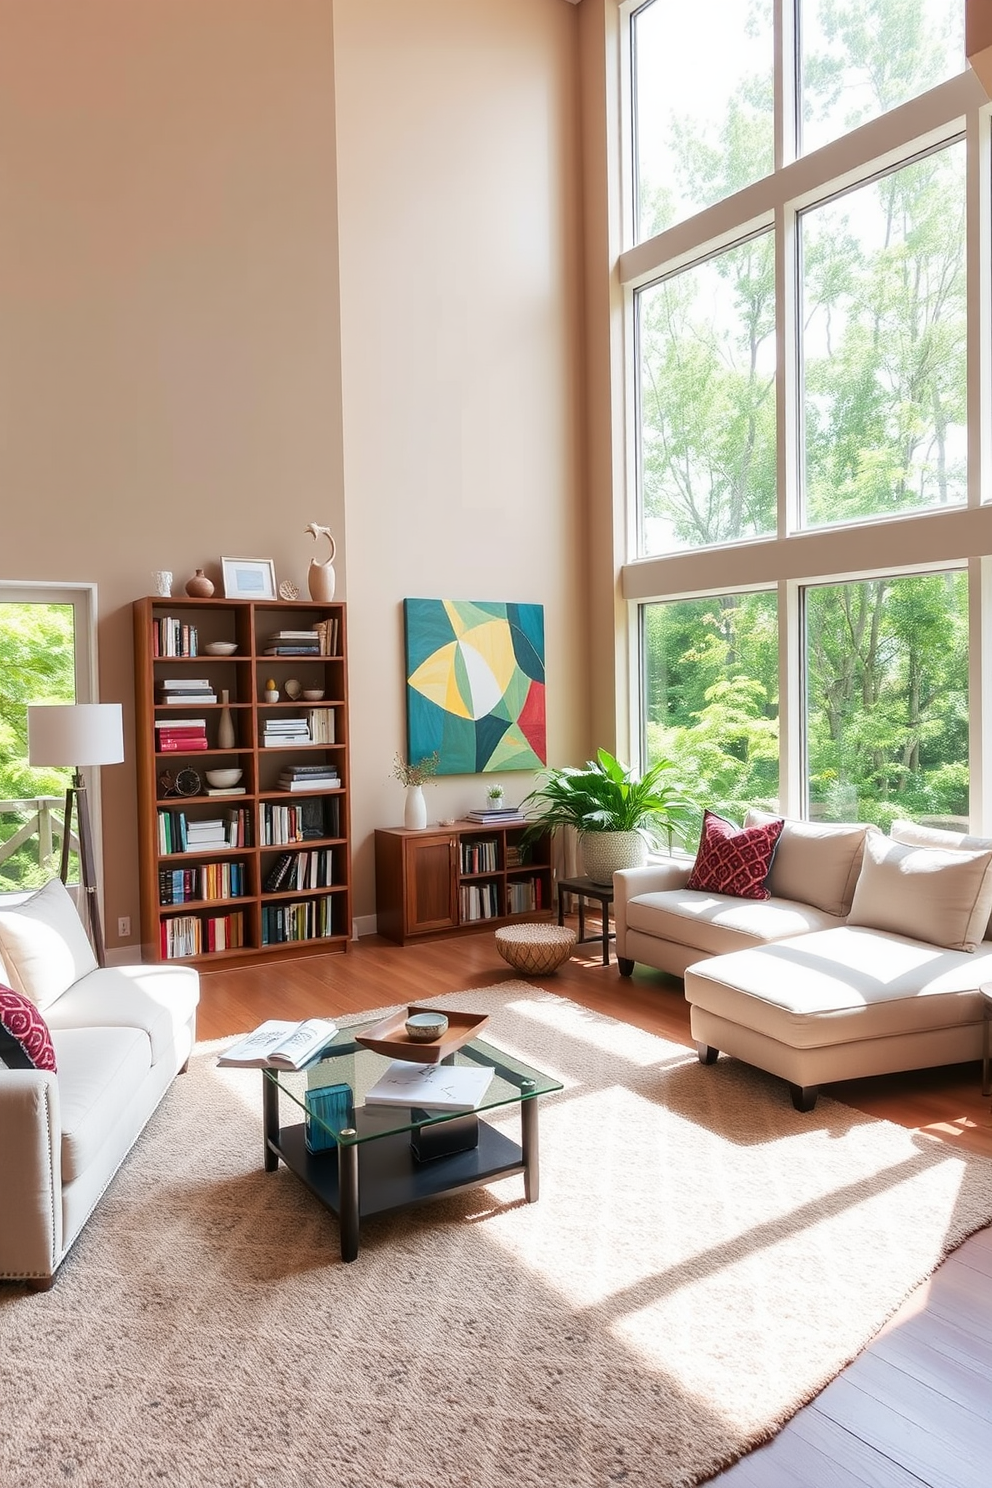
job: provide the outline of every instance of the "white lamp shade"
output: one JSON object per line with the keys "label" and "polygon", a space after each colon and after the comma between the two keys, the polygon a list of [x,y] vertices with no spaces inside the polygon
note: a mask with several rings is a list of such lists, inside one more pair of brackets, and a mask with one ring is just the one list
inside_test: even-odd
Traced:
{"label": "white lamp shade", "polygon": [[69,766],[74,767],[117,763],[124,760],[122,709],[119,703],[104,704],[44,705],[28,705],[28,737],[29,763],[33,766]]}

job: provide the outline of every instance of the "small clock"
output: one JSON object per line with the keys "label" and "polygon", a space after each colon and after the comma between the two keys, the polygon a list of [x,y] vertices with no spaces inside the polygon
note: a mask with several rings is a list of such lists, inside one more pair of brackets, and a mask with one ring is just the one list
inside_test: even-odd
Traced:
{"label": "small clock", "polygon": [[177,795],[184,796],[191,796],[199,794],[202,789],[201,779],[197,771],[191,768],[184,768],[178,772],[175,777],[174,788]]}

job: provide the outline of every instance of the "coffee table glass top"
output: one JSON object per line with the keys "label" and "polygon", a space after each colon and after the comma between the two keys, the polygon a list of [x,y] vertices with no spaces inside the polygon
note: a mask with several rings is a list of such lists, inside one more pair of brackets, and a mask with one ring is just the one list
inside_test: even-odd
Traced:
{"label": "coffee table glass top", "polygon": [[[264,1075],[331,1135],[349,1145],[462,1117],[466,1112],[432,1111],[416,1107],[366,1106],[364,1097],[393,1061],[355,1042],[354,1033],[376,1026],[380,1018],[340,1029],[321,1057],[299,1071],[265,1069]],[[562,1089],[561,1082],[480,1039],[474,1039],[455,1052],[447,1061],[459,1065],[489,1065],[496,1071],[474,1114],[506,1106]],[[337,1115],[321,1118],[307,1111],[306,1092],[339,1084],[350,1086],[351,1096],[347,1107]]]}

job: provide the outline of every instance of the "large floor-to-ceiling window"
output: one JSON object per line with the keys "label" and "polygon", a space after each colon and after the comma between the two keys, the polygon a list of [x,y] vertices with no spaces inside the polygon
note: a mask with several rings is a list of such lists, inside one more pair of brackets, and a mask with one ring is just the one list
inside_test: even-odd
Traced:
{"label": "large floor-to-ceiling window", "polygon": [[695,8],[656,0],[623,6],[627,245],[619,263],[626,301],[629,544],[622,583],[631,610],[633,726],[644,760],[673,757],[695,801],[737,812],[752,803],[823,818],[888,823],[901,816],[952,826],[990,827],[992,792],[985,713],[992,715],[992,675],[985,685],[992,613],[989,429],[992,187],[988,99],[964,58],[965,0],[714,0]]}

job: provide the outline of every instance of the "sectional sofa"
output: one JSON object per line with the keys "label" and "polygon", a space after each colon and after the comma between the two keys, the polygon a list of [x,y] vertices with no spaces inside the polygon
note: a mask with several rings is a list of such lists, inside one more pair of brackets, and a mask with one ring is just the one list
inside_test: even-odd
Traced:
{"label": "sectional sofa", "polygon": [[[888,838],[872,827],[785,821],[767,880],[768,900],[748,900],[687,887],[693,864],[686,858],[617,873],[613,882],[619,973],[630,976],[637,961],[682,978],[700,1061],[711,1064],[723,1051],[787,1080],[797,1110],[813,1109],[821,1083],[981,1058],[984,1004],[978,987],[992,980],[992,841],[896,821]],[[771,820],[766,813],[751,812],[744,828]]]}
{"label": "sectional sofa", "polygon": [[32,1290],[46,1290],[94,1207],[192,1050],[200,982],[195,969],[177,964],[98,967],[73,901],[59,880],[54,880],[17,908],[0,911],[0,1004],[33,1020],[27,1034],[8,1011],[4,1030],[22,1028],[20,1039],[6,1040],[7,1065],[0,1066],[0,1280],[25,1281]]}

